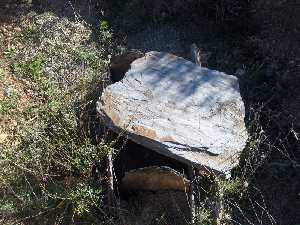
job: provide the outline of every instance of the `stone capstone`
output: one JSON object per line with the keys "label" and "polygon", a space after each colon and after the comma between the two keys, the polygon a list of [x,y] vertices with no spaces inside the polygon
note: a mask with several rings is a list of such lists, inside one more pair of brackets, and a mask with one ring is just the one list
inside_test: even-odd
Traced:
{"label": "stone capstone", "polygon": [[106,125],[116,132],[126,134],[133,141],[159,153],[199,168],[203,168],[222,173],[227,173],[238,163],[239,155],[246,145],[247,135],[244,121],[245,113],[244,105],[240,93],[238,79],[234,76],[217,71],[202,67],[184,59],[171,54],[159,52],[148,52],[143,56],[133,61],[122,80],[111,85],[106,88],[97,104],[97,110]]}

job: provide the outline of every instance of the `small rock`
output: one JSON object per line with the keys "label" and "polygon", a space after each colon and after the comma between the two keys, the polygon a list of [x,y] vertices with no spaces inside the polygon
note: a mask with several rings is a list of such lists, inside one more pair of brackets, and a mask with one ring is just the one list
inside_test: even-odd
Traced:
{"label": "small rock", "polygon": [[14,30],[18,32],[21,32],[22,29],[19,27],[15,27]]}
{"label": "small rock", "polygon": [[243,188],[248,188],[249,184],[246,180],[243,185],[245,187]]}
{"label": "small rock", "polygon": [[0,133],[0,143],[4,143],[8,136],[8,134],[4,133]]}
{"label": "small rock", "polygon": [[14,92],[13,88],[9,87],[5,89],[4,92],[4,96],[8,97],[12,97]]}
{"label": "small rock", "polygon": [[7,33],[9,31],[4,27],[3,26],[2,31],[3,33]]}

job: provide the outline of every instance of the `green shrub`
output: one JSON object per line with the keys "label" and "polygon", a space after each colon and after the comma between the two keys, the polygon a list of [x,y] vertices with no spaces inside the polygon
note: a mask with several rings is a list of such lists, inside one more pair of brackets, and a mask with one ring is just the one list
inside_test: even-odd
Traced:
{"label": "green shrub", "polygon": [[[75,217],[86,216],[88,212],[95,208],[100,208],[104,206],[101,202],[103,194],[101,185],[95,186],[91,186],[91,177],[93,165],[96,161],[101,161],[106,155],[108,146],[102,144],[96,145],[87,137],[81,135],[78,131],[76,120],[76,116],[71,106],[61,104],[55,105],[56,111],[53,110],[53,102],[55,101],[50,98],[47,105],[32,104],[18,121],[18,130],[19,128],[18,140],[19,144],[13,147],[8,145],[4,147],[0,155],[0,165],[2,169],[0,173],[1,184],[7,186],[12,190],[14,194],[9,194],[3,197],[4,205],[1,210],[5,210],[8,217],[11,213],[16,212],[20,217],[23,215],[34,215],[35,213],[42,212],[50,207],[56,210],[60,210],[62,200],[69,202],[63,206],[66,209],[69,205],[73,205],[73,213]],[[64,93],[64,97],[69,97],[68,93]],[[57,96],[49,96],[59,99]]]}
{"label": "green shrub", "polygon": [[0,100],[0,115],[8,115],[15,114],[16,112],[19,100],[19,98],[18,94],[14,93],[14,95],[10,97],[5,97],[4,99]]}
{"label": "green shrub", "polygon": [[99,38],[99,43],[102,47],[104,51],[105,52],[110,51],[112,47],[113,41],[113,31],[110,29],[107,21],[100,21],[98,30]]}
{"label": "green shrub", "polygon": [[39,28],[35,25],[31,25],[33,24],[29,25],[27,29],[22,32],[23,37],[29,39],[34,39],[39,37],[40,33],[40,32]]}
{"label": "green shrub", "polygon": [[3,205],[0,211],[5,212],[4,219],[8,221],[12,218],[23,218],[41,213],[41,219],[47,217],[44,212],[58,213],[71,209],[69,213],[62,217],[68,217],[70,213],[75,218],[83,217],[97,219],[88,213],[95,210],[102,211],[103,216],[106,216],[103,209],[104,205],[102,200],[104,195],[103,188],[98,182],[93,180],[92,171],[94,165],[104,160],[110,149],[110,145],[95,144],[91,139],[78,130],[78,111],[83,111],[87,105],[94,104],[95,95],[90,94],[99,78],[98,73],[93,73],[88,76],[82,77],[67,88],[62,89],[60,84],[54,79],[46,76],[43,70],[44,66],[44,61],[42,57],[37,56],[15,65],[15,72],[28,81],[28,87],[34,91],[36,99],[26,107],[20,115],[14,111],[17,102],[13,97],[5,99],[0,105],[0,114],[8,113],[16,119],[18,124],[18,132],[14,141],[18,144],[8,143],[3,146],[0,155],[0,184],[8,194],[0,192]]}
{"label": "green shrub", "polygon": [[31,59],[24,62],[16,63],[13,67],[15,72],[22,74],[22,75],[31,79],[34,81],[37,81],[40,77],[43,70],[43,65],[44,61],[42,57],[40,56],[36,56]]}
{"label": "green shrub", "polygon": [[[0,223],[7,224],[69,224],[71,220],[84,222],[90,224],[107,224],[112,223],[104,204],[105,188],[105,176],[99,176],[105,166],[107,153],[112,150],[109,144],[104,143],[101,138],[89,135],[89,122],[95,118],[94,112],[90,115],[90,109],[95,109],[95,103],[99,96],[98,83],[104,79],[101,75],[106,68],[106,62],[101,49],[96,48],[97,44],[90,40],[91,28],[84,23],[72,22],[49,13],[34,15],[30,18],[31,24],[22,24],[26,28],[22,36],[13,37],[19,40],[22,51],[7,50],[7,55],[12,57],[4,57],[5,65],[10,65],[12,74],[18,81],[17,89],[20,85],[25,92],[22,110],[16,110],[20,101],[18,94],[4,98],[0,103],[0,116],[5,115],[8,121],[14,121],[15,126],[8,124],[5,130],[11,131],[10,139],[1,145],[0,160]],[[112,34],[108,27],[102,24],[101,33],[102,40],[101,47],[108,46],[112,43]],[[37,37],[38,41],[33,40],[28,37]],[[67,39],[65,33],[71,34]],[[4,77],[1,69],[0,76]],[[86,121],[81,120],[85,116]]]}
{"label": "green shrub", "polygon": [[238,177],[235,178],[231,180],[226,180],[221,183],[221,187],[223,190],[225,195],[226,194],[235,194],[241,191],[242,187],[242,183],[240,178]]}
{"label": "green shrub", "polygon": [[103,190],[100,188],[95,187],[87,185],[88,184],[79,183],[75,189],[71,192],[70,192],[69,196],[72,202],[74,202],[75,206],[75,212],[79,215],[85,215],[89,213],[92,213],[91,210],[92,207],[96,207],[103,206],[102,197],[103,199]]}
{"label": "green shrub", "polygon": [[0,70],[0,79],[1,81],[4,77],[5,72],[4,71],[1,67]]}
{"label": "green shrub", "polygon": [[195,220],[194,224],[197,225],[213,225],[214,223],[214,222],[211,210],[208,209],[203,207],[201,207],[196,210]]}
{"label": "green shrub", "polygon": [[10,57],[11,57],[16,54],[16,49],[12,47],[8,47],[10,48],[5,49],[3,53],[5,56]]}

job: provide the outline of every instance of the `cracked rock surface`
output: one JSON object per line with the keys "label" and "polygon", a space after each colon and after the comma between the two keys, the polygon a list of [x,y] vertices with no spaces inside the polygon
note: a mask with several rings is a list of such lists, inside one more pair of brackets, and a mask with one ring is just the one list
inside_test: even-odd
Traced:
{"label": "cracked rock surface", "polygon": [[159,52],[149,52],[132,62],[129,69],[122,80],[107,87],[104,91],[98,103],[97,109],[107,126],[118,132],[126,131],[130,139],[148,148],[191,165],[208,168],[221,173],[226,173],[237,164],[239,155],[246,145],[247,134],[244,122],[245,113],[244,104],[240,95],[238,80],[236,77],[217,71],[204,68],[184,59],[171,54]]}

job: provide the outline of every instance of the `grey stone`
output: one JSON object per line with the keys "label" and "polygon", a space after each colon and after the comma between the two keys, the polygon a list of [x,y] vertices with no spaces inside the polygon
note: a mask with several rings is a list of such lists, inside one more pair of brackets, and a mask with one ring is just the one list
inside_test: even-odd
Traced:
{"label": "grey stone", "polygon": [[10,87],[9,87],[5,89],[4,92],[4,96],[9,97],[13,96],[14,92],[14,89]]}
{"label": "grey stone", "polygon": [[176,159],[199,168],[206,168],[216,172],[227,173],[238,163],[239,155],[244,148],[248,137],[244,122],[245,113],[243,101],[240,95],[238,80],[235,76],[225,74],[225,73],[201,67],[189,61],[171,54],[159,52],[150,52],[135,60],[131,63],[130,68],[122,80],[107,87],[104,91],[97,105],[97,110],[107,126],[117,132],[125,132],[131,140],[159,153]]}

